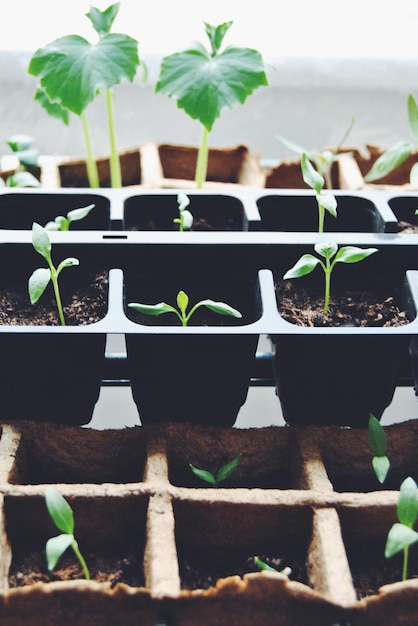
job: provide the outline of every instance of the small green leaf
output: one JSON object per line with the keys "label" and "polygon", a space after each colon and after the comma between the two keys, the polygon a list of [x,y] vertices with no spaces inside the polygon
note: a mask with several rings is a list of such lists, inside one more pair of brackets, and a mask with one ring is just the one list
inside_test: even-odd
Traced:
{"label": "small green leaf", "polygon": [[55,489],[51,487],[46,487],[45,494],[46,506],[51,517],[58,529],[69,535],[73,535],[74,531],[74,519],[72,510],[70,506],[63,496]]}
{"label": "small green leaf", "polygon": [[23,134],[17,134],[6,138],[6,142],[13,152],[18,152],[25,151],[31,148],[33,143],[33,139],[31,136]]}
{"label": "small green leaf", "polygon": [[190,205],[190,201],[189,197],[185,194],[181,193],[177,195],[177,200],[179,211],[183,211],[187,208],[186,207]]}
{"label": "small green leaf", "polygon": [[190,463],[189,466],[194,474],[204,481],[209,483],[213,485],[217,485],[216,479],[212,473],[206,470],[202,470],[197,468]]}
{"label": "small green leaf", "polygon": [[49,539],[46,544],[46,553],[48,570],[51,571],[55,568],[59,560],[66,550],[70,547],[74,540],[73,534],[62,534],[55,537]]}
{"label": "small green leaf", "polygon": [[370,414],[369,416],[368,429],[368,433],[369,441],[371,448],[373,452],[376,456],[385,456],[387,451],[387,439],[384,427],[382,425],[378,419],[374,415]]}
{"label": "small green leaf", "polygon": [[166,313],[173,312],[173,307],[163,302],[153,305],[149,305],[138,303],[128,303],[128,307],[132,308],[137,311],[148,315],[157,316]]}
{"label": "small green leaf", "polygon": [[234,22],[230,21],[221,24],[217,26],[213,26],[204,21],[205,31],[210,41],[212,52],[213,55],[217,54],[222,44],[225,35]]}
{"label": "small green leaf", "polygon": [[50,256],[51,248],[51,244],[49,236],[46,230],[42,226],[35,222],[34,222],[32,226],[32,243],[35,250],[42,256],[47,260]]}
{"label": "small green leaf", "polygon": [[409,94],[407,102],[408,112],[409,125],[415,144],[418,145],[418,107],[416,102],[412,94]]}
{"label": "small green leaf", "polygon": [[183,316],[186,312],[187,307],[189,303],[189,298],[185,292],[181,290],[181,291],[178,292],[177,297],[177,305]]}
{"label": "small green leaf", "polygon": [[378,251],[376,248],[369,248],[365,249],[359,248],[355,246],[347,246],[340,248],[335,258],[335,263],[339,262],[348,263],[356,263],[361,261]]}
{"label": "small green leaf", "polygon": [[13,187],[26,188],[37,188],[41,187],[41,183],[34,175],[27,171],[21,171],[14,174],[7,179],[7,186]]}
{"label": "small green leaf", "polygon": [[69,257],[60,262],[60,263],[57,268],[57,275],[65,268],[79,265],[79,261],[77,258]]}
{"label": "small green leaf", "polygon": [[74,221],[78,221],[84,219],[91,211],[95,206],[94,204],[90,204],[89,206],[77,208],[72,210],[67,213],[67,218],[70,222]]}
{"label": "small green leaf", "polygon": [[216,481],[218,484],[226,479],[235,471],[238,466],[240,462],[242,457],[242,453],[239,453],[236,457],[226,464],[220,468],[216,475]]}
{"label": "small green leaf", "polygon": [[284,274],[283,279],[289,279],[301,277],[310,273],[311,273],[320,262],[319,259],[310,254],[304,254],[296,263],[292,268],[291,268]]}
{"label": "small green leaf", "polygon": [[221,302],[214,301],[210,299],[206,299],[199,302],[200,305],[204,306],[213,311],[217,313],[235,317],[236,318],[242,318],[242,314],[236,309],[225,303]]}
{"label": "small green leaf", "polygon": [[304,153],[301,158],[301,166],[303,179],[306,184],[310,187],[315,190],[317,194],[320,194],[323,188],[325,182],[323,177],[312,165],[308,159],[306,153]]}
{"label": "small green leaf", "polygon": [[31,305],[36,304],[44,292],[49,282],[51,277],[51,271],[47,268],[37,268],[32,274],[29,279],[28,284],[28,289]]}
{"label": "small green leaf", "polygon": [[278,570],[277,570],[266,563],[257,557],[254,557],[254,562],[261,570],[266,571],[278,573]]}
{"label": "small green leaf", "polygon": [[115,3],[117,4],[110,5],[106,10],[102,11],[94,7],[90,7],[90,11],[86,15],[90,20],[94,29],[99,35],[103,35],[109,33],[120,8],[120,3]]}
{"label": "small green leaf", "polygon": [[336,198],[332,194],[326,193],[317,194],[317,203],[321,206],[334,217],[337,217],[337,202]]}
{"label": "small green leaf", "polygon": [[321,242],[314,245],[314,250],[321,256],[327,259],[332,258],[336,253],[338,249],[338,245],[334,242]]}
{"label": "small green leaf", "polygon": [[376,476],[379,482],[383,484],[387,476],[388,472],[390,468],[390,464],[389,460],[387,456],[374,456],[372,459],[372,465]]}
{"label": "small green leaf", "polygon": [[400,523],[411,528],[414,526],[418,515],[418,495],[417,486],[414,480],[410,476],[401,483],[397,507],[398,519]]}
{"label": "small green leaf", "polygon": [[183,222],[183,226],[184,230],[190,230],[193,224],[193,217],[189,210],[183,210],[182,213]]}
{"label": "small green leaf", "polygon": [[47,95],[44,89],[39,86],[36,90],[34,100],[40,104],[48,114],[48,115],[57,119],[61,120],[64,124],[69,125],[70,120],[70,116],[69,111],[56,101],[52,102],[50,98]]}
{"label": "small green leaf", "polygon": [[410,155],[414,148],[412,144],[408,142],[399,142],[390,149],[381,155],[375,162],[370,170],[364,178],[365,182],[371,182],[379,180],[401,165]]}
{"label": "small green leaf", "polygon": [[418,541],[418,534],[417,532],[401,523],[395,523],[389,531],[385,548],[385,557],[389,558],[402,551],[406,548],[412,545]]}

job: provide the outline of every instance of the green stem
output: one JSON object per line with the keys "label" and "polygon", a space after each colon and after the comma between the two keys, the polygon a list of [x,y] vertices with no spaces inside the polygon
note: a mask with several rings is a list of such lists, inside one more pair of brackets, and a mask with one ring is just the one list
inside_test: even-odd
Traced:
{"label": "green stem", "polygon": [[323,205],[318,200],[318,231],[319,233],[323,233],[324,229],[324,217],[325,211]]}
{"label": "green stem", "polygon": [[402,575],[402,579],[403,581],[407,580],[408,561],[409,553],[409,547],[405,547],[404,550],[403,569]]}
{"label": "green stem", "polygon": [[119,156],[117,151],[115,131],[113,97],[113,91],[110,89],[106,89],[106,98],[108,121],[108,125],[110,145],[111,152],[110,153],[110,166],[111,188],[118,188],[122,187],[122,181],[120,161]]}
{"label": "green stem", "polygon": [[331,268],[329,259],[326,259],[325,278],[325,290],[324,303],[324,307],[323,311],[324,315],[328,315],[329,308],[330,290]]}
{"label": "green stem", "polygon": [[204,125],[202,128],[202,134],[201,141],[198,153],[196,169],[195,178],[196,185],[197,189],[201,189],[206,179],[207,174],[208,158],[208,140],[209,132]]}
{"label": "green stem", "polygon": [[87,156],[86,161],[87,174],[90,188],[99,188],[100,184],[96,161],[93,156],[92,144],[91,142],[87,119],[86,112],[84,111],[80,115],[82,123]]}
{"label": "green stem", "polygon": [[90,580],[90,574],[86,563],[78,547],[78,545],[75,539],[71,546],[78,559],[80,563],[86,580]]}
{"label": "green stem", "polygon": [[51,267],[51,279],[53,286],[60,322],[62,326],[66,326],[65,321],[61,299],[59,290],[57,273],[55,269]]}

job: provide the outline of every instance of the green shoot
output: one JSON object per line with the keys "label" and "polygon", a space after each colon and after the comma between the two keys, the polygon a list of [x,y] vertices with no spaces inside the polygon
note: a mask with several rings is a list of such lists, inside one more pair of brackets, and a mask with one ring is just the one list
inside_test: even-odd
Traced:
{"label": "green shoot", "polygon": [[216,26],[204,23],[206,34],[209,38],[211,50],[208,50],[199,42],[189,49],[168,56],[163,58],[155,91],[176,99],[178,107],[182,109],[193,119],[197,119],[202,124],[202,135],[197,160],[195,179],[197,188],[202,188],[207,175],[208,151],[208,138],[214,123],[224,108],[230,108],[237,104],[243,104],[248,96],[252,94],[255,89],[268,83],[260,53],[254,49],[229,46],[220,52],[224,37],[234,22],[230,21]]}
{"label": "green shoot", "polygon": [[65,322],[58,281],[59,275],[64,268],[79,265],[78,259],[74,258],[66,258],[55,268],[51,256],[52,246],[47,230],[38,224],[33,222],[32,231],[32,243],[34,248],[47,262],[49,268],[39,268],[34,271],[29,279],[28,288],[31,304],[36,304],[44,292],[49,282],[52,281],[57,307],[58,313],[61,325],[65,327]]}
{"label": "green shoot", "polygon": [[[407,99],[408,121],[413,141],[400,141],[382,154],[375,162],[369,171],[364,177],[364,182],[373,182],[381,179],[399,167],[418,147],[418,106],[412,94],[409,94]],[[418,187],[418,162],[411,167],[410,176],[410,182],[412,186]]]}
{"label": "green shoot", "polygon": [[149,315],[154,316],[167,313],[174,313],[179,319],[183,327],[187,326],[190,319],[197,309],[203,306],[216,313],[235,317],[240,319],[242,316],[240,312],[232,307],[222,302],[217,302],[210,299],[206,299],[198,302],[187,312],[189,302],[189,298],[184,291],[179,291],[177,295],[177,305],[178,309],[164,302],[159,303],[154,305],[150,305],[138,303],[129,303],[128,306],[139,312]]}
{"label": "green shoot", "polygon": [[356,119],[353,117],[348,128],[345,132],[343,137],[335,148],[321,151],[310,150],[302,147],[295,143],[286,139],[281,136],[277,136],[277,139],[286,147],[296,153],[301,155],[306,154],[308,159],[313,162],[318,172],[324,179],[324,183],[328,189],[332,189],[331,171],[333,163],[339,160],[344,153],[340,153],[340,148],[346,140],[353,127]]}
{"label": "green shoot", "polygon": [[18,160],[18,165],[15,171],[12,175],[8,176],[5,185],[3,179],[0,179],[0,185],[10,187],[26,187],[35,188],[41,186],[40,182],[29,170],[37,166],[39,150],[32,148],[33,138],[27,135],[19,134],[8,137],[6,142]]}
{"label": "green shoot", "polygon": [[54,220],[49,222],[45,225],[45,229],[49,231],[68,231],[72,222],[81,220],[85,218],[96,205],[92,204],[85,207],[78,208],[72,210],[67,213],[66,217],[62,216],[57,216]]}
{"label": "green shoot", "polygon": [[220,468],[216,474],[214,474],[207,470],[198,469],[189,462],[189,466],[193,473],[202,480],[218,488],[220,483],[226,479],[235,471],[239,464],[242,457],[242,453],[239,453],[234,459],[226,464]]}
{"label": "green shoot", "polygon": [[324,305],[323,312],[325,316],[329,314],[330,287],[331,275],[336,263],[356,263],[364,259],[377,251],[377,248],[371,248],[363,249],[353,246],[346,246],[339,249],[335,242],[329,242],[315,244],[314,249],[319,255],[325,259],[325,262],[321,259],[310,254],[306,254],[301,257],[292,268],[287,271],[282,279],[290,279],[302,277],[312,272],[318,264],[323,269],[325,277],[325,282]]}
{"label": "green shoot", "polygon": [[46,553],[48,568],[49,572],[53,570],[61,557],[70,546],[75,554],[81,566],[86,579],[90,580],[90,574],[86,563],[79,549],[78,544],[74,536],[74,519],[73,512],[69,504],[58,491],[51,487],[46,487],[45,494],[46,506],[51,517],[57,528],[63,533],[48,540],[46,544]]}
{"label": "green shoot", "polygon": [[333,217],[337,218],[337,201],[334,195],[327,193],[323,193],[323,189],[325,181],[323,176],[317,171],[314,168],[308,159],[306,153],[303,153],[301,159],[301,167],[303,179],[316,193],[316,199],[318,207],[318,232],[322,233],[324,230],[325,211],[328,211]]}
{"label": "green shoot", "polygon": [[190,230],[193,224],[193,216],[190,211],[188,211],[186,207],[190,205],[190,200],[186,194],[180,193],[177,197],[178,207],[179,213],[179,217],[174,219],[173,222],[179,224],[179,232],[183,232],[185,230]]}
{"label": "green shoot", "polygon": [[38,77],[41,82],[34,97],[45,109],[49,115],[56,117],[68,125],[70,112],[80,117],[82,124],[87,155],[86,164],[90,187],[99,187],[99,178],[96,163],[94,159],[86,112],[88,106],[103,89],[105,93],[107,110],[110,150],[111,187],[120,187],[122,183],[119,158],[116,148],[113,102],[113,88],[120,83],[123,78],[133,81],[140,61],[138,55],[138,42],[129,36],[110,32],[111,28],[120,8],[120,3],[115,3],[103,11],[93,7],[86,14],[99,38],[96,43],[91,43],[79,35],[70,35],[59,38],[35,52],[28,67],[28,73]]}
{"label": "green shoot", "polygon": [[408,569],[409,547],[418,541],[418,532],[413,530],[418,514],[418,492],[416,483],[411,477],[407,477],[401,485],[398,499],[397,510],[398,522],[394,523],[388,534],[385,549],[385,557],[389,558],[403,550],[403,561],[402,580],[405,581],[408,576]]}
{"label": "green shoot", "polygon": [[286,567],[281,570],[277,570],[276,568],[272,567],[258,557],[254,557],[254,562],[261,570],[278,573],[282,574],[288,577],[291,575],[292,571],[290,567]]}
{"label": "green shoot", "polygon": [[368,427],[368,433],[370,445],[373,453],[372,464],[375,474],[379,482],[383,485],[390,467],[390,462],[386,454],[387,450],[387,440],[385,430],[377,418],[370,413]]}

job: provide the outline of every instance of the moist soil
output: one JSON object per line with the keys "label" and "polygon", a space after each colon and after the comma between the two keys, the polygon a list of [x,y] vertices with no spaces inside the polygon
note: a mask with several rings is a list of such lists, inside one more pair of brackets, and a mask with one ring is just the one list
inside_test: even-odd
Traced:
{"label": "moist soil", "polygon": [[[198,561],[186,558],[181,561],[180,566],[181,588],[186,590],[205,589],[216,585],[217,580],[231,576],[237,575],[241,577],[249,573],[258,573],[262,570],[254,563],[254,556],[238,561],[228,561],[223,564],[219,564],[207,561],[203,558]],[[268,565],[279,571],[287,567],[291,567],[291,573],[289,577],[293,579],[308,585],[305,568],[296,561],[290,561],[286,558],[282,558],[260,555],[259,558]]]}
{"label": "moist soil", "polygon": [[[354,586],[358,595],[359,599],[376,594],[379,588],[385,585],[394,583],[402,580],[402,575],[403,555],[399,554],[387,559],[383,556],[384,546],[382,546],[381,552],[370,555],[370,551],[365,549],[363,554],[357,555],[350,559],[350,566],[353,578]],[[413,546],[410,551],[408,574],[408,578],[412,579],[418,577],[418,564],[416,559],[412,559],[414,548]]]}
{"label": "moist soil", "polygon": [[[223,216],[214,216],[209,219],[202,217],[194,217],[192,227],[190,230],[195,232],[202,231],[241,231],[242,229],[240,222],[233,217]],[[145,221],[139,221],[128,228],[128,230],[135,231],[161,231],[162,229],[158,222],[150,218]],[[171,230],[174,231],[178,231],[178,224],[173,223]]]}
{"label": "moist soil", "polygon": [[275,286],[277,299],[280,315],[289,322],[300,326],[313,327],[337,327],[341,326],[354,327],[362,327],[366,326],[381,327],[399,326],[409,323],[406,312],[399,310],[392,295],[387,291],[349,290],[334,290],[330,298],[329,314],[325,317],[323,313],[324,298],[318,294],[317,290],[294,285],[291,281],[278,281]]}
{"label": "moist soil", "polygon": [[[54,326],[59,325],[56,303],[49,285],[46,291],[34,306],[30,302],[26,284],[19,289],[13,288],[3,288],[0,293],[0,325],[23,325]],[[106,272],[97,272],[88,285],[76,291],[72,292],[64,288],[60,288],[65,320],[67,325],[74,326],[90,324],[98,321],[105,316],[107,308],[108,276]]]}
{"label": "moist soil", "polygon": [[[63,555],[54,571],[49,572],[47,568],[45,552],[18,553],[14,557],[9,578],[9,584],[11,588],[15,588],[34,584],[38,582],[48,583],[55,581],[66,581],[80,579],[85,579],[82,570],[75,557]],[[112,587],[122,582],[134,587],[144,587],[144,579],[141,560],[133,554],[118,558],[112,555],[102,556],[88,553],[84,555],[92,580],[99,582],[110,582]]]}

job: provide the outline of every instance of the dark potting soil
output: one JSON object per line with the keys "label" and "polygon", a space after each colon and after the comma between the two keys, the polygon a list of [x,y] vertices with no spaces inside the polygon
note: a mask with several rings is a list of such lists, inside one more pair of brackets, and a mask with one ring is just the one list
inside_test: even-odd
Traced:
{"label": "dark potting soil", "polygon": [[[34,306],[30,302],[26,284],[19,289],[5,288],[0,291],[0,325],[25,325],[54,326],[59,325],[56,303],[49,285],[46,291]],[[107,311],[108,276],[106,272],[98,272],[87,286],[71,293],[66,287],[60,287],[65,320],[67,325],[73,326],[90,324],[98,321],[104,317]]]}
{"label": "dark potting soil", "polygon": [[[240,221],[233,217],[227,216],[218,216],[214,215],[209,219],[202,217],[194,217],[191,231],[204,231],[208,232],[213,231],[241,231],[242,227]],[[159,231],[161,228],[158,223],[151,218],[143,221],[138,220],[135,224],[132,225],[127,229],[133,231]],[[174,222],[170,230],[174,231],[178,231],[178,224]]]}
{"label": "dark potting soil", "polygon": [[[379,588],[385,585],[394,583],[402,580],[403,554],[399,554],[387,559],[384,556],[384,546],[379,550],[359,550],[357,554],[350,558],[350,566],[354,585],[359,599],[368,596],[376,594]],[[418,578],[418,566],[417,559],[413,558],[414,546],[410,550],[408,573],[408,578]]]}
{"label": "dark potting soil", "polygon": [[392,295],[386,291],[348,290],[335,290],[331,293],[329,311],[327,316],[323,315],[324,297],[316,290],[298,286],[289,280],[276,281],[275,287],[279,311],[281,316],[289,322],[297,325],[311,327],[336,327],[340,326],[359,327],[370,326],[379,327],[398,326],[410,323],[405,312],[399,310]]}
{"label": "dark potting soil", "polygon": [[[216,585],[217,580],[231,576],[237,575],[241,577],[249,573],[258,573],[262,570],[254,563],[254,556],[241,560],[231,560],[222,564],[213,562],[203,558],[198,560],[184,558],[180,563],[180,568],[181,588],[189,590],[200,589],[206,589]],[[284,558],[272,557],[259,554],[259,558],[270,566],[280,571],[287,567],[291,567],[291,573],[289,577],[294,580],[307,584],[307,580],[305,567],[300,565],[297,561],[293,562]]]}
{"label": "dark potting soil", "polygon": [[418,232],[418,225],[403,221],[399,221],[398,224],[398,232],[404,234],[417,234]]}
{"label": "dark potting soil", "polygon": [[[14,556],[9,577],[9,584],[11,588],[26,586],[40,582],[47,583],[55,581],[64,581],[80,579],[85,579],[82,570],[77,560],[73,557],[64,555],[53,572],[49,572],[47,568],[45,552],[18,553]],[[84,555],[92,580],[99,582],[110,582],[112,587],[122,582],[134,587],[144,587],[144,578],[141,559],[132,554],[121,558],[112,555],[106,556],[100,556],[88,553]]]}

